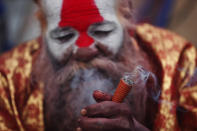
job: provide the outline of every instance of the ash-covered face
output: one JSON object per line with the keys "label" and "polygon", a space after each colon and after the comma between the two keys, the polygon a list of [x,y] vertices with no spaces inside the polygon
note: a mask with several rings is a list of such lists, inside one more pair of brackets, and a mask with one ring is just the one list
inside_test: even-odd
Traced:
{"label": "ash-covered face", "polygon": [[116,0],[42,0],[41,4],[47,19],[47,26],[45,38],[49,51],[56,60],[61,61],[63,60],[66,54],[71,53],[75,53],[81,48],[94,48],[99,44],[100,44],[113,54],[116,54],[119,50],[122,44],[123,38],[123,28],[118,20],[115,8],[116,8]]}
{"label": "ash-covered face", "polygon": [[[77,127],[77,120],[80,116],[80,110],[86,106],[95,103],[95,101],[92,96],[93,90],[101,90],[110,94],[112,94],[116,87],[121,77],[124,72],[131,72],[137,65],[141,64],[142,59],[138,52],[134,50],[129,34],[125,30],[123,35],[123,28],[117,16],[116,4],[117,0],[40,0],[47,20],[47,26],[45,34],[46,45],[48,50],[43,49],[38,60],[35,63],[34,73],[38,81],[43,81],[45,86],[44,93],[44,108],[46,129],[53,130],[64,130],[68,131],[73,130]],[[61,62],[66,60],[64,59],[69,59],[66,64],[61,65],[60,68],[53,68],[57,63],[51,60],[51,55],[56,61]]]}

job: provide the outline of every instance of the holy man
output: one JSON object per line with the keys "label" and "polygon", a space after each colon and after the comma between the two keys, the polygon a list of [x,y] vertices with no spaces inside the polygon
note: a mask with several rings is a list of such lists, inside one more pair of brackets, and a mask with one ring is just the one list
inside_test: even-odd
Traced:
{"label": "holy man", "polygon": [[[37,0],[36,2],[39,8],[38,17],[42,30],[40,37],[20,45],[8,52],[0,56],[0,131],[71,131],[75,130],[80,131],[145,131],[151,130],[162,131],[193,130],[197,129],[197,52],[195,47],[189,42],[175,33],[147,24],[135,24],[133,17],[133,11],[132,0]],[[122,76],[126,73],[132,73],[134,85],[129,93],[122,103],[112,101],[112,97]]]}

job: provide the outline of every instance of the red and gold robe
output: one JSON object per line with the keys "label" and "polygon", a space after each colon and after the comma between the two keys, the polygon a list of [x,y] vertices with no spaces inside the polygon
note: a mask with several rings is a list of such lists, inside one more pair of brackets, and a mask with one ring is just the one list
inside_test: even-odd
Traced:
{"label": "red and gold robe", "polygon": [[[193,77],[197,66],[197,53],[196,48],[187,41],[179,36],[173,33],[163,29],[157,28],[147,24],[137,25],[136,32],[137,41],[143,41],[143,48],[147,50],[147,54],[150,54],[150,58],[158,65],[159,77],[161,81],[161,90],[162,90],[158,106],[158,112],[155,119],[154,130],[172,131],[177,130],[192,130],[197,129],[197,84],[188,84]],[[33,40],[19,46],[7,53],[3,54],[0,58],[0,131],[43,131],[45,127],[44,124],[43,101],[43,88],[42,83],[32,83],[30,78],[32,70],[32,66],[37,54],[40,50],[41,45],[39,40]],[[177,113],[177,108],[183,108],[185,112],[181,114]]]}

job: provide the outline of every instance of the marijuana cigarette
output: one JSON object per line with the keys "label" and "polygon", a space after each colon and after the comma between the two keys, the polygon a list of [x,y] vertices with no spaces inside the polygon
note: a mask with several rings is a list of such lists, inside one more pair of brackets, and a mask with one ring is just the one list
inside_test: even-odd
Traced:
{"label": "marijuana cigarette", "polygon": [[133,80],[131,79],[133,78],[132,75],[133,74],[125,74],[121,79],[117,88],[112,98],[113,103],[114,102],[121,103],[128,94],[129,93],[131,89],[134,84]]}

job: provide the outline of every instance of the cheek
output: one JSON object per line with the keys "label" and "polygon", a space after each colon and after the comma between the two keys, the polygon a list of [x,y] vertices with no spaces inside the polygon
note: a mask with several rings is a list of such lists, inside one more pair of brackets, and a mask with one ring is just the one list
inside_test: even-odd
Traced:
{"label": "cheek", "polygon": [[76,38],[71,41],[68,41],[70,42],[60,44],[59,42],[51,38],[50,37],[49,33],[46,33],[45,39],[47,46],[48,50],[53,57],[58,61],[63,61],[69,57],[72,52],[73,54],[73,51],[75,47],[74,45],[75,45],[74,43],[76,42]]}
{"label": "cheek", "polygon": [[100,43],[104,46],[107,47],[107,51],[108,50],[114,54],[116,54],[119,50],[121,47],[123,43],[123,30],[124,29],[120,28],[118,29],[114,32],[110,34],[110,35],[104,38],[100,38],[99,40],[99,38],[95,38],[96,41]]}

